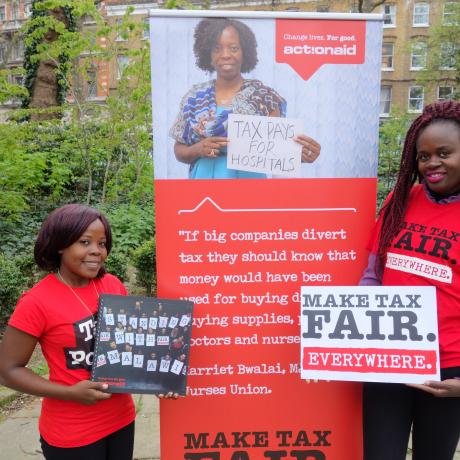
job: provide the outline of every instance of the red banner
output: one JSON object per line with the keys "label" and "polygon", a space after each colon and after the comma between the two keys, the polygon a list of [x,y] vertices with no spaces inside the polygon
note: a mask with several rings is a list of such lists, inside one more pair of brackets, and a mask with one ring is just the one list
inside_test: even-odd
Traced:
{"label": "red banner", "polygon": [[187,396],[179,401],[161,401],[162,460],[195,459],[241,460],[246,459],[302,459],[355,460],[361,458],[361,385],[354,383],[301,381],[300,376],[300,285],[356,285],[367,258],[364,246],[374,221],[376,179],[281,179],[263,180],[176,180],[156,181],[156,204],[157,236],[158,296],[189,299],[195,302]]}

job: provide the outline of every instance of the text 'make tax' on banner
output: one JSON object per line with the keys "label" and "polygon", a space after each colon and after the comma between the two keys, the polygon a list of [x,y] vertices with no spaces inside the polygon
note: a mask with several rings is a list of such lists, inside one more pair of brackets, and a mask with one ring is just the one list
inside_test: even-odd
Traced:
{"label": "text 'make tax' on banner", "polygon": [[[361,458],[361,383],[349,382],[301,380],[300,287],[356,285],[367,262],[366,244],[375,220],[375,210],[380,81],[381,17],[352,15],[343,20],[301,14],[293,20],[282,14],[229,12],[169,11],[152,12],[150,21],[158,297],[194,301],[194,309],[186,396],[176,401],[161,400],[161,460],[260,460],[264,459],[333,460],[356,460]],[[240,77],[241,85],[228,102],[218,90],[225,76]],[[240,52],[230,58],[227,38],[237,33]],[[311,162],[300,163],[301,149],[321,151]],[[232,167],[231,160],[249,164]],[[294,142],[293,135],[302,139],[303,145]],[[236,137],[231,128],[243,128]]]}

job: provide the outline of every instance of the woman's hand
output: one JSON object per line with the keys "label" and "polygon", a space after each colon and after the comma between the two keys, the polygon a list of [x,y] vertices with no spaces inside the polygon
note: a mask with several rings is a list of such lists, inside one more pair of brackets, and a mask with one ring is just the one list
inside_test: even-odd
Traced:
{"label": "woman's hand", "polygon": [[200,158],[209,158],[213,159],[218,157],[220,148],[225,147],[228,143],[227,137],[219,137],[215,136],[213,137],[204,138],[200,141],[191,145],[187,145],[176,141],[174,148],[174,152],[178,161],[188,164],[191,164]]}
{"label": "woman's hand", "polygon": [[423,391],[427,392],[437,397],[460,397],[460,379],[447,379],[439,382],[437,381],[428,381],[423,384],[411,384],[407,386],[419,389]]}
{"label": "woman's hand", "polygon": [[159,394],[156,396],[160,399],[174,399],[174,400],[178,399],[179,395],[178,393],[169,392],[165,394]]}
{"label": "woman's hand", "polygon": [[302,163],[311,163],[315,161],[318,157],[320,155],[321,147],[319,143],[313,139],[305,135],[299,135],[294,138],[294,141],[301,145],[302,145]]}
{"label": "woman's hand", "polygon": [[111,398],[111,394],[103,391],[108,389],[108,384],[99,382],[94,382],[85,380],[79,382],[72,386],[68,387],[68,396],[66,399],[86,405],[90,405],[95,404],[97,401]]}
{"label": "woman's hand", "polygon": [[215,137],[210,137],[202,139],[202,140],[194,145],[199,157],[208,158],[215,158],[219,156],[219,152],[220,148],[225,147],[228,143],[227,138],[214,136]]}

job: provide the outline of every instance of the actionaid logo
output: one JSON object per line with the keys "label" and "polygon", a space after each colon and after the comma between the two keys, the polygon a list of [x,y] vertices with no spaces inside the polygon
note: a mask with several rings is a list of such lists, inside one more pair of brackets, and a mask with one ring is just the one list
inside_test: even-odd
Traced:
{"label": "actionaid logo", "polygon": [[278,19],[276,23],[276,62],[289,64],[304,80],[309,79],[316,71],[320,67],[325,64],[364,64],[365,52],[365,41],[366,25],[365,21],[304,20],[286,20]]}

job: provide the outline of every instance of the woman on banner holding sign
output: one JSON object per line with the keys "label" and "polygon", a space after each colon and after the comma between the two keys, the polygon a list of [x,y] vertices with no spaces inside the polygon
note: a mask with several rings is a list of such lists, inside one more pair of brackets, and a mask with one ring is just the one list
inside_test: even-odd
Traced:
{"label": "woman on banner holding sign", "polygon": [[[244,79],[241,74],[253,71],[258,61],[256,40],[254,34],[248,26],[238,20],[219,18],[206,18],[199,22],[195,30],[194,54],[198,68],[211,73],[216,71],[216,79],[193,86],[182,100],[177,118],[170,132],[170,136],[175,139],[174,152],[179,161],[190,164],[190,178],[199,179],[226,178],[265,178],[265,174],[227,169],[226,148],[228,143],[227,136],[227,118],[230,113],[279,117],[286,117],[286,101],[274,90],[258,80]],[[311,163],[319,156],[321,147],[315,140],[305,135],[300,135],[293,139],[302,146],[302,162]]]}
{"label": "woman on banner holding sign", "polygon": [[[400,169],[395,187],[382,209],[370,243],[369,263],[361,280],[361,285],[416,286],[436,286],[441,375],[441,382],[426,382],[422,385],[407,385],[387,383],[364,383],[363,408],[364,460],[405,460],[411,427],[413,460],[452,460],[459,440],[460,430],[460,217],[460,102],[444,101],[426,106],[422,114],[412,124],[407,133],[401,159]],[[386,263],[389,255],[400,260],[400,264]],[[418,178],[420,184],[414,185]]]}

